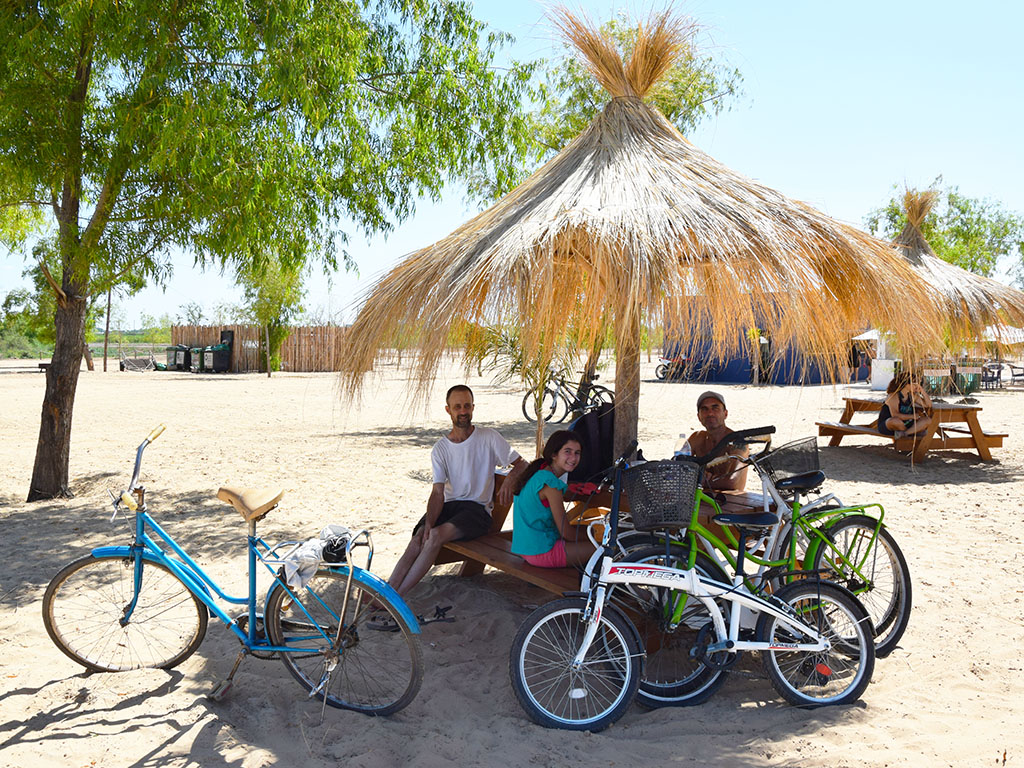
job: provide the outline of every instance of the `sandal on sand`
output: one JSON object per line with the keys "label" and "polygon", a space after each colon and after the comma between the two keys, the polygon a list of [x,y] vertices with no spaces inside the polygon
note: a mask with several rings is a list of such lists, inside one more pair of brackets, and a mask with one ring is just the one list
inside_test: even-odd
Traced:
{"label": "sandal on sand", "polygon": [[369,618],[366,624],[366,627],[373,630],[387,632],[395,632],[399,630],[399,626],[396,620],[386,612],[382,611],[376,613]]}

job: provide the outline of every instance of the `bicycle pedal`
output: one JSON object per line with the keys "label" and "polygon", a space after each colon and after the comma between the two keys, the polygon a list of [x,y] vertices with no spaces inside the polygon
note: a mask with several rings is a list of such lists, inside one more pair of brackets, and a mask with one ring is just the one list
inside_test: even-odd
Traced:
{"label": "bicycle pedal", "polygon": [[227,697],[233,686],[233,682],[230,680],[225,680],[218,684],[207,696],[208,699],[218,703],[223,702]]}

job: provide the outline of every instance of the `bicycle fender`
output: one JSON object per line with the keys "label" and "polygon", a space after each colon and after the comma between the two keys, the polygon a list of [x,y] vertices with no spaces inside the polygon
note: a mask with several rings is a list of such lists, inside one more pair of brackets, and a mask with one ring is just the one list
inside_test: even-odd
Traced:
{"label": "bicycle fender", "polygon": [[[380,593],[383,597],[387,599],[404,620],[413,634],[420,634],[421,630],[416,616],[397,592],[385,581],[371,572],[356,567],[353,574],[353,580],[371,587]],[[329,569],[337,573],[347,575],[349,569],[345,566],[329,567]]]}
{"label": "bicycle fender", "polygon": [[[95,558],[117,557],[128,558],[134,557],[134,553],[132,548],[127,546],[107,546],[95,548],[91,551],[90,555]],[[142,557],[145,561],[163,565],[163,560],[144,550],[142,550]],[[196,578],[196,583],[203,593],[212,598],[212,596],[207,586]],[[187,569],[179,560],[173,560],[176,564]]]}

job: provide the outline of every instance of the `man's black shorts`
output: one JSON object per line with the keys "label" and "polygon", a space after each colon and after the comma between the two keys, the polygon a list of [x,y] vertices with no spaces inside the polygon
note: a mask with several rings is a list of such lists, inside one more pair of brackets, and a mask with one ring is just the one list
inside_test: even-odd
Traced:
{"label": "man's black shorts", "polygon": [[[468,540],[477,538],[489,532],[492,520],[484,506],[476,502],[465,500],[452,500],[444,503],[434,527],[447,523],[452,523],[462,535],[454,540]],[[418,522],[412,534],[416,535],[425,523],[425,514]]]}

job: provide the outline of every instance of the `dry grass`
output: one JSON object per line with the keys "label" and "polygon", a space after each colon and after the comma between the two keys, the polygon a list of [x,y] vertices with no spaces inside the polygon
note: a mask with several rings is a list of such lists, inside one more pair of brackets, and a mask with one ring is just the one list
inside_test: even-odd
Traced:
{"label": "dry grass", "polygon": [[906,189],[903,202],[908,222],[895,242],[920,279],[924,281],[931,294],[931,300],[940,307],[947,319],[950,348],[968,346],[983,337],[988,326],[1024,325],[1024,293],[992,279],[966,271],[937,257],[921,232],[921,225],[938,200],[939,192],[933,189],[922,191]]}

